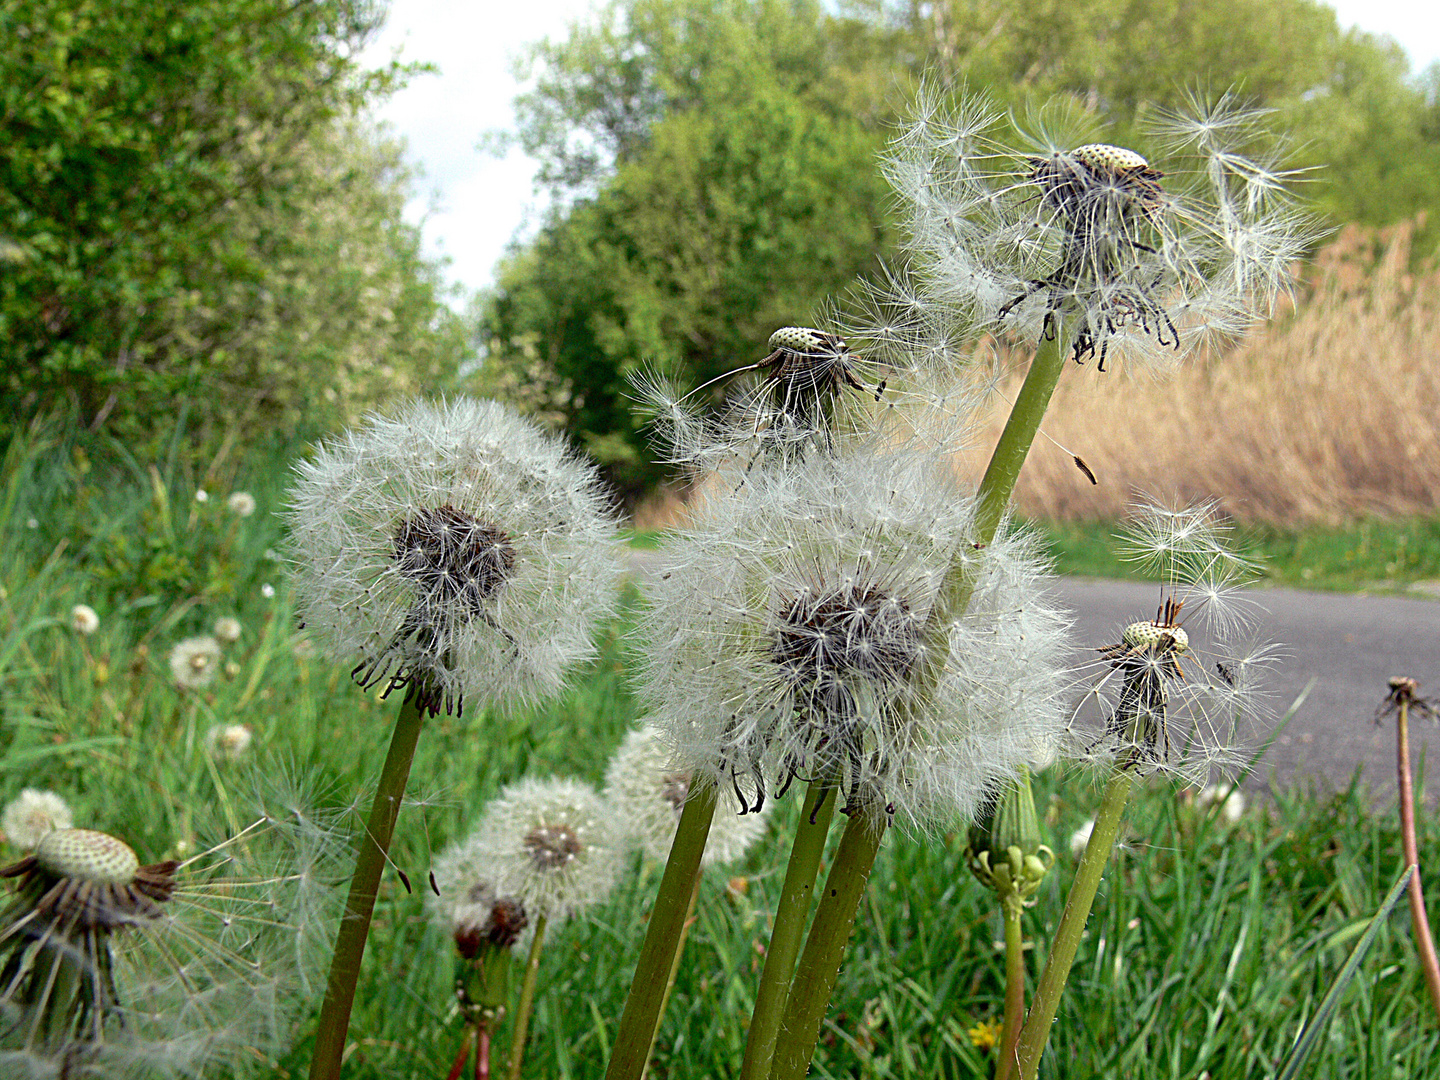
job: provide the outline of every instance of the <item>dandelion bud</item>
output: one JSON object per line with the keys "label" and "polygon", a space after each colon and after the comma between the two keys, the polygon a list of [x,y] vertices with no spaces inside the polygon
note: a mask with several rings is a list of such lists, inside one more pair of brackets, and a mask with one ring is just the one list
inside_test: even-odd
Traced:
{"label": "dandelion bud", "polygon": [[1054,861],[1054,853],[1042,841],[1028,770],[1022,770],[1017,779],[1006,784],[994,801],[970,829],[967,859],[973,874],[1005,903],[1023,904],[1036,892]]}

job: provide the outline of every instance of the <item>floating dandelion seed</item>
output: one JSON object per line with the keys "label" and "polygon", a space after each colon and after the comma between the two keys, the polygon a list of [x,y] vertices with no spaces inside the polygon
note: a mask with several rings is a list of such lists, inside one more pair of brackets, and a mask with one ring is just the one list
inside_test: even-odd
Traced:
{"label": "floating dandelion seed", "polygon": [[363,687],[415,687],[429,712],[458,711],[466,703],[517,702],[559,689],[565,667],[591,653],[591,631],[596,621],[614,609],[620,572],[613,517],[605,507],[596,473],[519,415],[499,404],[461,399],[447,404],[410,403],[392,419],[377,416],[301,465],[290,512],[297,607],[303,623],[334,657],[354,663],[353,677]]}
{"label": "floating dandelion seed", "polygon": [[46,834],[56,829],[69,829],[73,823],[73,814],[64,799],[54,792],[31,788],[22,789],[20,796],[8,803],[0,817],[0,831],[11,845],[21,850],[33,850]]}
{"label": "floating dandelion seed", "polygon": [[[690,790],[692,772],[675,766],[659,729],[650,724],[629,733],[607,768],[604,796],[614,808],[617,820],[647,856],[663,863],[668,857],[679,817]],[[722,792],[702,859],[702,865],[723,865],[739,858],[765,832],[767,814],[748,814],[730,789]]]}
{"label": "floating dandelion seed", "polygon": [[[833,774],[850,812],[863,808],[894,813],[915,824],[941,824],[970,814],[986,789],[1007,777],[1062,728],[1059,706],[1063,621],[1040,593],[1042,568],[1025,536],[1009,531],[979,550],[972,541],[973,505],[939,461],[912,448],[883,453],[866,451],[816,457],[786,472],[766,472],[735,492],[697,506],[691,530],[671,545],[665,570],[651,587],[642,631],[646,640],[644,696],[679,765],[736,789],[742,803],[757,809],[799,780]],[[955,558],[961,558],[977,585],[969,611],[945,624],[931,626],[931,615]],[[923,670],[939,673],[933,686],[924,688],[916,676]]]}
{"label": "floating dandelion seed", "polygon": [[1102,368],[1112,354],[1159,359],[1241,333],[1290,286],[1290,265],[1316,235],[1315,226],[1285,191],[1294,174],[1280,167],[1257,111],[1242,109],[1229,95],[1212,104],[1195,99],[1183,110],[1159,116],[1144,137],[1155,146],[1151,159],[1138,151],[1085,138],[1088,117],[1044,115],[1029,133],[1017,129],[988,100],[969,96],[948,107],[933,86],[921,92],[913,118],[891,145],[884,167],[906,217],[908,272],[876,290],[875,308],[910,312],[901,323],[957,323],[1034,339],[1055,334],[1057,320],[1068,325],[1070,354],[1079,362],[1094,357]]}
{"label": "floating dandelion seed", "polygon": [[283,1048],[290,1014],[304,1006],[314,954],[311,941],[329,911],[317,870],[327,858],[328,833],[306,822],[277,823],[264,818],[230,840],[182,862],[173,859],[143,865],[131,847],[112,835],[83,828],[47,832],[32,854],[0,871],[16,883],[0,924],[0,1073],[33,1077],[185,1077],[219,1064],[232,1069],[265,1063],[264,1055]]}
{"label": "floating dandelion seed", "polygon": [[219,669],[221,654],[220,644],[213,637],[199,636],[182,640],[173,647],[169,655],[169,664],[173,680],[179,687],[188,690],[202,689],[213,681]]}

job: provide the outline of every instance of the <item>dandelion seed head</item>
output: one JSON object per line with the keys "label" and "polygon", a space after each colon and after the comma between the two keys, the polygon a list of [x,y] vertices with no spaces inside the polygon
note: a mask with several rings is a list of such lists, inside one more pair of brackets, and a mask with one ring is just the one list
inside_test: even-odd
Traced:
{"label": "dandelion seed head", "polygon": [[70,615],[70,626],[75,632],[84,636],[89,636],[98,630],[100,621],[98,615],[93,608],[83,604],[77,604],[72,607]]}
{"label": "dandelion seed head", "polygon": [[198,636],[181,640],[173,647],[169,655],[169,664],[172,678],[176,685],[185,690],[197,690],[208,686],[214,679],[219,670],[221,655],[220,643],[210,636]]}
{"label": "dandelion seed head", "polygon": [[498,404],[461,399],[439,405],[413,401],[391,418],[379,416],[318,451],[314,460],[303,464],[291,498],[292,554],[297,610],[305,627],[333,658],[355,664],[355,680],[365,687],[420,686],[432,711],[456,711],[466,703],[518,703],[559,690],[566,667],[592,653],[591,628],[615,607],[621,568],[616,553],[616,525],[593,469],[518,414]]}
{"label": "dandelion seed head", "polygon": [[253,740],[253,731],[249,725],[241,724],[222,724],[212,726],[207,730],[204,741],[206,748],[212,757],[228,761],[237,761],[245,757]]}
{"label": "dandelion seed head", "polygon": [[505,788],[488,804],[479,823],[467,837],[435,858],[434,873],[441,892],[436,911],[453,922],[468,902],[469,890],[478,882],[498,896],[513,898],[531,919],[542,918],[555,924],[602,900],[611,890],[620,870],[624,844],[612,812],[589,786],[573,780],[527,778]]}
{"label": "dandelion seed head", "polygon": [[[647,724],[629,733],[607,767],[604,796],[614,808],[617,820],[646,856],[662,863],[668,858],[681,812],[691,789],[692,771],[675,765],[660,728]],[[730,787],[718,791],[718,802],[702,859],[702,866],[725,865],[741,858],[766,829],[769,806],[758,813],[747,813]]]}
{"label": "dandelion seed head", "polygon": [[255,498],[249,492],[238,491],[230,494],[226,501],[227,508],[233,513],[240,517],[249,517],[255,512],[257,505]]}
{"label": "dandelion seed head", "polygon": [[26,787],[19,796],[7,804],[0,816],[0,831],[12,846],[25,851],[34,850],[44,836],[54,830],[72,828],[73,814],[64,799],[54,792]]}
{"label": "dandelion seed head", "polygon": [[242,624],[236,618],[227,616],[217,619],[212,629],[213,637],[222,644],[233,644],[239,640],[243,632]]}

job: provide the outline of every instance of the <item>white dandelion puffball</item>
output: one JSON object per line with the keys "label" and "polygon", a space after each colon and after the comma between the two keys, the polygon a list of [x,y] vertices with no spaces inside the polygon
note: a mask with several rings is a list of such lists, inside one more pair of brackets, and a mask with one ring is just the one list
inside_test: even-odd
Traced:
{"label": "white dandelion puffball", "polygon": [[1198,805],[1203,808],[1219,805],[1219,816],[1228,824],[1237,824],[1244,814],[1246,803],[1243,793],[1237,788],[1227,784],[1219,785],[1213,784],[1207,786],[1200,791],[1196,800]]}
{"label": "white dandelion puffball", "polygon": [[216,620],[212,629],[214,637],[223,644],[233,644],[239,640],[243,631],[242,624],[235,617],[222,617]]}
{"label": "white dandelion puffball", "polygon": [[334,659],[354,665],[354,677],[363,687],[416,685],[430,711],[528,700],[558,691],[566,668],[592,653],[592,627],[615,609],[621,572],[615,526],[594,469],[512,410],[497,403],[461,399],[445,403],[411,402],[391,417],[373,416],[361,427],[318,449],[314,460],[301,464],[289,511],[296,609],[303,624]]}
{"label": "white dandelion puffball", "polygon": [[[617,819],[646,856],[663,863],[668,859],[680,815],[690,788],[691,772],[673,765],[671,753],[658,728],[649,724],[628,734],[607,769],[604,793],[614,808]],[[769,805],[759,813],[748,813],[730,787],[721,790],[702,860],[704,866],[728,864],[740,858],[765,831]]]}
{"label": "white dandelion puffball", "polygon": [[89,636],[98,630],[100,621],[97,613],[89,605],[77,604],[72,607],[70,615],[70,626],[76,632],[84,636]]}
{"label": "white dandelion puffball", "polygon": [[876,327],[853,337],[902,341],[917,328],[939,320],[1012,335],[1030,344],[1052,335],[1057,319],[1068,327],[1070,355],[1080,362],[1124,356],[1169,362],[1210,341],[1231,339],[1271,312],[1274,299],[1292,286],[1291,265],[1318,234],[1314,223],[1288,189],[1297,177],[1279,164],[1281,140],[1266,136],[1263,110],[1247,109],[1228,94],[1213,102],[1194,97],[1177,112],[1152,111],[1138,149],[1095,141],[1094,118],[1080,110],[1049,106],[1034,116],[1018,119],[982,96],[961,94],[953,103],[940,87],[922,87],[910,119],[891,143],[884,164],[905,232],[906,270],[876,289],[875,310],[886,314]]}
{"label": "white dandelion puffball", "polygon": [[237,491],[228,496],[226,503],[228,510],[240,517],[249,517],[255,512],[257,504],[255,498],[249,492]]}
{"label": "white dandelion puffball", "polygon": [[498,896],[514,898],[532,921],[541,918],[556,924],[604,898],[614,885],[625,853],[622,835],[617,832],[614,813],[589,786],[574,780],[528,778],[506,787],[488,804],[480,822],[467,837],[435,858],[434,873],[441,892],[439,913],[454,922],[471,896],[471,886],[484,885]]}
{"label": "white dandelion puffball", "polygon": [[210,727],[205,734],[204,744],[211,756],[228,761],[237,761],[244,757],[253,742],[253,731],[249,725],[241,724],[221,724]]}
{"label": "white dandelion puffball", "polygon": [[55,1080],[63,1077],[168,1078],[249,1073],[286,1048],[295,1021],[322,987],[324,948],[339,891],[317,878],[317,867],[334,856],[329,834],[306,823],[262,820],[190,859],[145,862],[119,837],[83,828],[47,832],[32,854],[0,870],[12,887],[0,921],[0,1069],[0,1075]]}
{"label": "white dandelion puffball", "polygon": [[22,789],[20,796],[8,803],[0,817],[0,830],[11,845],[21,850],[33,850],[44,835],[53,830],[70,828],[73,823],[73,815],[67,803],[55,792],[30,788]]}
{"label": "white dandelion puffball", "polygon": [[214,679],[219,669],[221,654],[220,643],[210,636],[198,636],[181,640],[172,649],[169,655],[169,664],[173,681],[180,687],[187,690],[197,690],[209,685]]}
{"label": "white dandelion puffball", "polygon": [[[721,492],[695,509],[692,526],[665,550],[640,629],[645,645],[641,695],[680,765],[737,789],[754,809],[801,779],[830,774],[840,789],[843,810],[882,810],[911,824],[943,827],[971,815],[984,792],[1010,776],[1063,730],[1063,649],[1067,626],[1042,593],[1043,568],[1026,536],[1003,528],[993,543],[977,548],[972,539],[973,503],[943,461],[910,449],[875,451],[814,455],[792,471],[755,470],[740,491]],[[946,619],[935,609],[955,559],[976,584],[968,611]]]}

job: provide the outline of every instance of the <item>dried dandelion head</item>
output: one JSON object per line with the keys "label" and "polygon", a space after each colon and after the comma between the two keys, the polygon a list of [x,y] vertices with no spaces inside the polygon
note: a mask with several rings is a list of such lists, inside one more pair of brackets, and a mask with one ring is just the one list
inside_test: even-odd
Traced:
{"label": "dried dandelion head", "polygon": [[471,886],[482,884],[496,896],[512,898],[530,918],[557,923],[602,900],[609,893],[619,873],[624,850],[613,812],[589,786],[573,780],[527,778],[505,788],[488,804],[482,818],[470,835],[437,857],[434,870],[446,916],[453,922],[469,902]]}
{"label": "dried dandelion head", "polygon": [[1031,342],[1068,327],[1070,353],[1078,362],[1094,358],[1102,369],[1110,356],[1169,360],[1211,340],[1232,338],[1269,312],[1275,296],[1290,286],[1290,265],[1318,234],[1285,188],[1295,177],[1280,165],[1278,143],[1264,131],[1264,115],[1227,95],[1212,103],[1193,98],[1185,109],[1159,115],[1141,148],[1115,146],[1095,139],[1089,117],[1052,110],[1026,122],[1014,122],[983,97],[963,96],[952,104],[933,86],[922,90],[910,121],[891,145],[885,165],[908,231],[908,271],[878,291],[876,304],[892,337],[903,337],[905,326],[950,321],[976,330],[1014,335]]}
{"label": "dried dandelion head", "polygon": [[413,401],[392,419],[376,416],[304,462],[291,497],[291,551],[297,607],[303,623],[334,658],[354,663],[353,677],[364,687],[414,687],[429,712],[458,711],[463,705],[526,700],[558,690],[566,667],[591,653],[592,626],[614,608],[619,580],[615,520],[605,504],[595,471],[518,414],[496,403],[462,399],[439,405]]}
{"label": "dried dandelion head", "polygon": [[77,633],[83,636],[89,636],[98,630],[100,622],[98,615],[89,605],[77,604],[72,607],[70,617],[70,626]]}
{"label": "dried dandelion head", "polygon": [[[604,793],[621,826],[647,856],[663,863],[668,857],[680,816],[690,791],[692,772],[673,764],[671,751],[658,728],[648,724],[628,734],[607,769]],[[747,813],[731,789],[722,789],[702,860],[702,866],[721,865],[738,860],[765,831],[768,806],[760,813]]]}
{"label": "dried dandelion head", "polygon": [[[1154,501],[1137,506],[1124,534],[1126,556],[1161,578],[1156,615],[1131,622],[1120,631],[1117,642],[1100,648],[1091,684],[1071,719],[1083,755],[1139,772],[1167,771],[1194,787],[1205,787],[1214,768],[1234,768],[1246,736],[1263,713],[1258,688],[1275,657],[1273,648],[1256,640],[1248,602],[1235,590],[1254,574],[1254,565],[1232,548],[1228,527],[1211,503],[1174,510]],[[1103,723],[1099,736],[1085,729]]]}
{"label": "dried dandelion head", "polygon": [[[973,539],[973,504],[941,461],[907,447],[881,453],[867,446],[864,452],[817,456],[789,470],[756,472],[739,491],[718,493],[695,508],[692,527],[671,544],[641,627],[646,643],[641,692],[674,754],[674,764],[734,788],[742,804],[757,809],[799,780],[828,777],[838,786],[847,812],[890,813],[916,825],[945,825],[971,814],[987,788],[1008,777],[1059,730],[1063,621],[1042,595],[1042,566],[1023,535],[1003,529],[997,542],[978,548]],[[957,559],[976,585],[967,613],[943,620],[936,604]]]}
{"label": "dried dandelion head", "polygon": [[132,847],[113,835],[88,829],[57,829],[44,834],[33,853],[0,871],[15,886],[0,917],[0,1074],[33,1077],[189,1077],[215,1067],[243,1071],[283,1048],[292,1018],[315,990],[335,890],[316,871],[334,855],[330,833],[307,822],[262,820],[193,858],[143,863]]}

